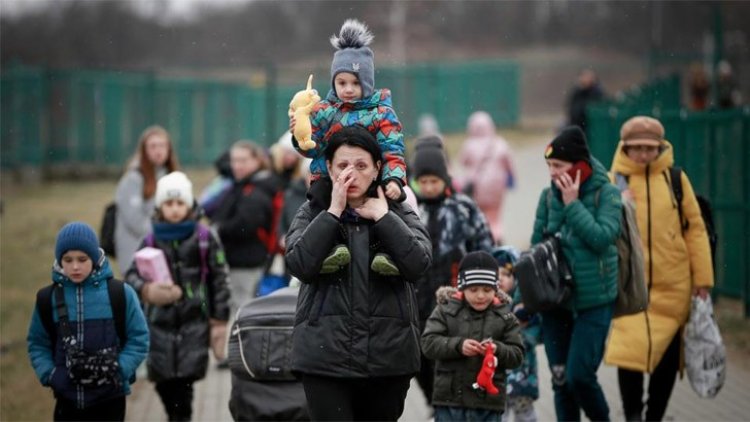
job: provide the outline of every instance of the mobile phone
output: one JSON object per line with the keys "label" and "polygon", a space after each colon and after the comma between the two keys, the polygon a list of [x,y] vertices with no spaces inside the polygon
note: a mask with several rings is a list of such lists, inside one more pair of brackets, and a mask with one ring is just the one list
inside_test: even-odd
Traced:
{"label": "mobile phone", "polygon": [[571,178],[574,182],[576,178],[576,174],[580,169],[580,180],[583,181],[587,179],[592,173],[592,169],[590,165],[585,161],[579,161],[574,163],[572,167],[566,172]]}

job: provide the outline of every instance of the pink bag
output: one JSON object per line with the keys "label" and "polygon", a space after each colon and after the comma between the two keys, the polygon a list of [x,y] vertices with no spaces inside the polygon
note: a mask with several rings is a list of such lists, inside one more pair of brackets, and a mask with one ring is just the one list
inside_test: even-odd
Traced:
{"label": "pink bag", "polygon": [[144,247],[136,252],[134,256],[135,262],[139,273],[146,281],[162,283],[173,284],[168,266],[163,251],[157,248],[149,247]]}

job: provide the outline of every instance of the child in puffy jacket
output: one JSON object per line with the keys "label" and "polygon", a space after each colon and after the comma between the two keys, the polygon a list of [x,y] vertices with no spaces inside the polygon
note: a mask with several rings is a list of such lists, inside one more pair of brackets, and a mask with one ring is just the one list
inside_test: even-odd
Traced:
{"label": "child in puffy jacket", "polygon": [[[424,356],[435,361],[435,377],[432,401],[435,411],[435,422],[460,420],[499,421],[505,408],[505,369],[517,368],[522,362],[524,351],[519,322],[510,309],[510,297],[497,291],[498,266],[492,255],[484,251],[468,253],[462,260],[459,269],[458,291],[451,287],[442,287],[437,291],[438,305],[429,318],[422,336],[422,345]],[[487,358],[494,356],[494,363],[488,369]],[[484,377],[483,382],[491,381],[490,385],[480,383],[480,372]],[[488,348],[495,349],[489,357]]]}
{"label": "child in puffy jacket", "polygon": [[[126,400],[136,369],[146,356],[149,346],[148,328],[136,294],[131,287],[113,279],[112,270],[92,228],[85,223],[73,222],[64,226],[57,235],[51,285],[39,291],[27,338],[28,351],[32,366],[42,385],[51,387],[56,399],[53,420],[90,420],[123,421],[125,416]],[[123,306],[116,312],[114,303],[110,299],[110,283],[120,289]],[[117,327],[117,318],[122,320],[122,334]]]}
{"label": "child in puffy jacket", "polygon": [[145,280],[135,262],[127,272],[126,279],[139,293],[148,317],[151,335],[151,348],[147,360],[148,378],[154,382],[170,421],[190,420],[192,413],[193,383],[205,377],[209,362],[208,349],[212,348],[217,359],[223,359],[229,310],[229,292],[226,281],[228,271],[222,246],[216,234],[198,222],[199,213],[193,198],[192,184],[182,172],[173,172],[158,180],[155,197],[157,212],[152,224],[153,230],[141,243],[141,248],[148,246],[160,249],[166,258],[171,280]]}
{"label": "child in puffy jacket", "polygon": [[[293,143],[298,152],[311,159],[310,170],[313,184],[329,175],[324,154],[330,135],[347,126],[362,125],[376,137],[384,158],[382,173],[385,194],[390,200],[405,201],[406,168],[402,127],[393,108],[390,89],[374,89],[374,70],[373,51],[368,47],[373,37],[367,26],[357,20],[349,19],[343,25],[338,36],[331,36],[331,43],[336,49],[331,66],[332,88],[324,99],[314,107],[310,117],[313,131],[312,136],[317,146],[308,150],[302,150],[295,139]],[[323,272],[333,272],[350,261],[350,254],[344,245],[337,245],[323,264]],[[398,269],[387,254],[377,253],[372,262],[372,270],[384,275],[398,275]],[[292,117],[289,124],[293,132],[295,122]]]}

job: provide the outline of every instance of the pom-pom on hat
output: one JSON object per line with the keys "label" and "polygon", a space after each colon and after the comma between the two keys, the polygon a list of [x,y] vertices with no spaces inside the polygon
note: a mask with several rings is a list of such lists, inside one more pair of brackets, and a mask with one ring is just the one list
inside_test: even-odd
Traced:
{"label": "pom-pom on hat", "polygon": [[155,204],[156,208],[160,208],[163,203],[171,199],[176,199],[183,202],[192,208],[194,204],[194,199],[192,189],[192,184],[185,174],[179,171],[175,171],[160,178],[157,182],[155,197]]}
{"label": "pom-pom on hat", "polygon": [[498,265],[494,257],[485,251],[475,251],[467,254],[462,260],[459,266],[458,285],[460,291],[472,286],[485,285],[497,289],[498,269]]}
{"label": "pom-pom on hat", "polygon": [[58,263],[61,263],[61,259],[64,254],[71,250],[76,250],[84,252],[93,262],[96,265],[100,257],[99,243],[95,232],[88,224],[81,222],[72,222],[65,225],[58,233],[55,248],[55,257]]}
{"label": "pom-pom on hat", "polygon": [[364,23],[354,19],[348,19],[343,24],[338,35],[332,35],[330,39],[331,44],[336,48],[331,66],[331,82],[335,93],[334,79],[338,73],[347,72],[356,75],[361,85],[363,98],[371,96],[374,91],[374,56],[372,50],[368,47],[374,37]]}
{"label": "pom-pom on hat", "polygon": [[635,116],[626,121],[622,126],[620,132],[620,136],[621,140],[625,146],[645,145],[646,146],[660,146],[664,138],[665,131],[663,125],[656,119],[646,116]]}
{"label": "pom-pom on hat", "polygon": [[574,163],[580,161],[590,161],[590,153],[584,132],[577,126],[572,125],[564,128],[552,141],[545,150],[545,159],[557,159],[568,162]]}

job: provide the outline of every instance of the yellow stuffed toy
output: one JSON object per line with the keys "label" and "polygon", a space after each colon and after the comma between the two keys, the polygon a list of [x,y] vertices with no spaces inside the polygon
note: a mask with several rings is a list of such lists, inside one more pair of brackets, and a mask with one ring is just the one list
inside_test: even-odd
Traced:
{"label": "yellow stuffed toy", "polygon": [[306,89],[300,91],[295,94],[290,103],[288,113],[289,117],[295,116],[295,124],[293,133],[301,150],[305,151],[313,148],[317,145],[312,139],[312,128],[309,116],[314,105],[321,100],[316,90],[312,89],[312,83],[313,75],[311,74],[308,79],[307,85]]}

